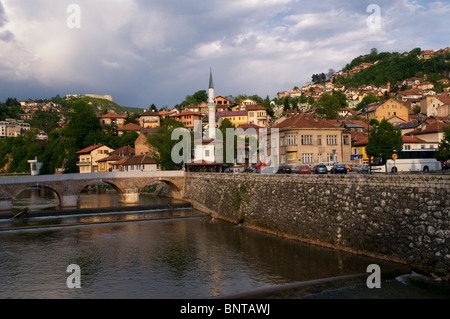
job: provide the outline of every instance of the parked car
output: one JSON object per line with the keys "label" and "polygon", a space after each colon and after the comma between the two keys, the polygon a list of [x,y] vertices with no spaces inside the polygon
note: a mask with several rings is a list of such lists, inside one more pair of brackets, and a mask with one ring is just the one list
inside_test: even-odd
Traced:
{"label": "parked car", "polygon": [[274,174],[275,172],[274,168],[269,166],[267,167],[262,168],[258,171],[256,172],[263,174]]}
{"label": "parked car", "polygon": [[365,164],[364,164],[358,169],[358,173],[369,173],[369,165]]}
{"label": "parked car", "polygon": [[311,174],[311,170],[310,166],[306,165],[301,165],[299,168],[298,174]]}
{"label": "parked car", "polygon": [[292,170],[290,166],[284,165],[285,166],[280,166],[278,169],[277,174],[291,174]]}
{"label": "parked car", "polygon": [[326,165],[322,164],[318,164],[313,167],[313,174],[327,174],[328,172]]}
{"label": "parked car", "polygon": [[334,164],[330,171],[331,174],[347,174],[347,169],[345,165],[341,164]]}
{"label": "parked car", "polygon": [[346,168],[348,172],[354,171],[353,170],[353,168],[351,164],[346,164]]}
{"label": "parked car", "polygon": [[293,169],[292,167],[292,173],[295,174],[311,174],[312,171],[310,166],[308,165],[301,165],[297,166],[296,165]]}

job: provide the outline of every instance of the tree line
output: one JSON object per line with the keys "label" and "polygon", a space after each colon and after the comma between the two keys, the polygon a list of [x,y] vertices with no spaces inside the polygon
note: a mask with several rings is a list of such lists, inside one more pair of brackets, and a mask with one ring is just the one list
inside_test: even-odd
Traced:
{"label": "tree line", "polygon": [[77,173],[78,169],[76,165],[78,159],[77,152],[89,146],[99,144],[104,144],[114,149],[129,145],[134,147],[134,143],[138,135],[136,132],[128,132],[121,136],[115,136],[107,133],[101,126],[94,109],[85,101],[79,100],[74,102],[66,115],[69,120],[67,125],[61,128],[57,127],[51,129],[47,141],[37,141],[35,137],[39,133],[40,129],[35,127],[17,137],[10,137],[0,140],[0,169],[9,173],[15,173],[30,172],[30,167],[27,161],[36,157],[43,163],[41,170],[41,174],[53,174],[60,169],[65,173]]}

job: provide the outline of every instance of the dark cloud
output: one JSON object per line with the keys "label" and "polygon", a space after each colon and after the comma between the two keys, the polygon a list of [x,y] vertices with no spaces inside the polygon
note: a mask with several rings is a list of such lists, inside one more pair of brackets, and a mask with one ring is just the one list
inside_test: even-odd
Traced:
{"label": "dark cloud", "polygon": [[[367,53],[375,46],[380,51],[389,50],[408,51],[418,46],[434,48],[440,47],[448,22],[444,13],[450,13],[444,3],[406,0],[378,0],[377,4],[381,10],[382,26],[375,32],[369,32],[367,25],[367,8],[374,0],[322,1],[279,0],[170,0],[125,0],[120,2],[78,0],[82,15],[82,29],[72,30],[65,26],[67,4],[50,0],[34,0],[25,6],[15,1],[8,2],[7,6],[15,6],[7,20],[5,9],[0,1],[0,39],[5,45],[0,50],[7,60],[0,62],[0,85],[4,99],[14,93],[25,91],[17,98],[26,98],[46,92],[55,92],[49,95],[74,93],[111,94],[121,105],[147,107],[153,103],[159,106],[179,104],[187,95],[208,88],[209,68],[213,67],[217,95],[253,94],[274,97],[277,91],[290,89],[310,80],[313,73],[325,72],[330,68],[339,69],[356,56]],[[17,84],[5,86],[3,78]],[[21,81],[26,84],[21,91]]]}

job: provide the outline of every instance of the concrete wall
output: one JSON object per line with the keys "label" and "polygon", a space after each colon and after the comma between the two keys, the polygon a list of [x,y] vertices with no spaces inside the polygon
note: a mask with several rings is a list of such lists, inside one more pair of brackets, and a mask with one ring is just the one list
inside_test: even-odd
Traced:
{"label": "concrete wall", "polygon": [[450,274],[450,176],[410,175],[349,175],[345,176],[331,175],[322,176],[239,174],[210,174],[188,173],[185,182],[185,198],[192,200],[197,207],[209,212],[219,218],[276,234],[316,244],[409,264],[416,270],[422,270],[442,276]]}

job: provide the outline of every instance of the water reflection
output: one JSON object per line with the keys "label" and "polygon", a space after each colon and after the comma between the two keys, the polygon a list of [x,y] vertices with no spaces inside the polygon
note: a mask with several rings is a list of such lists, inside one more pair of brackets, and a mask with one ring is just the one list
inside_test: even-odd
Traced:
{"label": "water reflection", "polygon": [[[59,199],[56,193],[50,189],[42,187],[33,187],[25,190],[19,194],[13,202],[13,211],[17,212],[29,207],[30,211],[53,210],[59,210],[60,206]],[[83,192],[79,195],[78,202],[78,208],[81,209],[97,208],[116,207],[121,207],[118,194],[114,191],[104,191],[99,193],[87,192]],[[138,205],[144,205],[165,204],[173,201],[168,198],[144,193],[140,195],[140,201]]]}
{"label": "water reflection", "polygon": [[[0,275],[0,298],[205,298],[231,295],[286,284],[349,274],[365,273],[368,264],[376,263],[384,270],[399,266],[378,260],[300,243],[212,219],[192,209],[185,210],[152,211],[119,213],[112,210],[106,214],[33,218],[22,221],[0,221]],[[22,197],[15,203],[16,207],[55,207],[55,197],[38,189],[32,189],[29,198]],[[109,194],[81,194],[80,207],[110,207],[117,204],[117,195]],[[66,287],[67,267],[70,263],[80,265],[82,273],[82,288],[73,290]],[[331,295],[319,295],[320,299],[337,297],[352,298],[369,295],[368,288],[361,287],[356,290],[343,290]],[[170,199],[141,194],[141,205],[168,203]],[[13,222],[13,227],[34,226],[47,226],[43,228],[15,231],[5,230]],[[375,292],[389,298],[389,289]],[[395,290],[394,298],[401,298],[405,295]],[[410,285],[398,287],[394,289],[412,289]],[[70,223],[72,227],[60,227]],[[420,292],[419,296],[428,297]]]}
{"label": "water reflection", "polygon": [[51,189],[38,187],[34,187],[25,190],[19,194],[13,202],[13,210],[18,211],[28,208],[31,210],[52,210],[59,209],[59,200],[57,194],[53,191]]}
{"label": "water reflection", "polygon": [[[187,219],[156,220],[136,223],[98,225],[86,227],[59,228],[54,230],[39,230],[27,232],[0,232],[2,247],[0,254],[0,273],[5,274],[6,283],[0,283],[0,298],[64,298],[68,297],[93,298],[205,298],[228,295],[281,284],[353,273],[363,273],[372,259],[318,248],[264,234],[218,221],[212,222],[209,217]],[[82,290],[67,290],[65,269],[72,263],[78,264],[82,271]]]}

